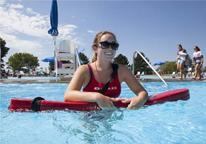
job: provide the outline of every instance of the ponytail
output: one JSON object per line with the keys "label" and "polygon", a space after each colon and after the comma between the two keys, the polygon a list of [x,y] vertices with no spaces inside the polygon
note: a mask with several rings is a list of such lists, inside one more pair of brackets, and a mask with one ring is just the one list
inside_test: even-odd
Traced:
{"label": "ponytail", "polygon": [[94,52],[91,60],[91,63],[95,62],[97,59],[97,54],[95,53]]}

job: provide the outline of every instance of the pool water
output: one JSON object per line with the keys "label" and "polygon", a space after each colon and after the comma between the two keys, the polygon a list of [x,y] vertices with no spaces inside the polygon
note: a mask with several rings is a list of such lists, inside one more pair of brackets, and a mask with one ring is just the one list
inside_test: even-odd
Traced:
{"label": "pool water", "polygon": [[[159,143],[164,144],[176,143],[185,144],[199,144],[206,143],[206,82],[168,82],[169,86],[165,87],[162,82],[151,82],[149,83],[141,83],[151,95],[157,93],[180,88],[188,88],[190,92],[190,99],[186,101],[169,102],[162,104],[145,107],[138,110],[128,110],[123,108],[107,111],[79,112],[71,112],[59,111],[35,113],[10,113],[7,109],[10,103],[10,99],[15,98],[25,98],[32,99],[38,96],[44,97],[47,100],[63,101],[63,97],[67,84],[0,84],[0,144],[35,144],[39,143],[46,144],[68,144],[72,143],[77,144],[132,144],[140,143],[153,144]],[[135,96],[123,82],[121,97],[127,98]]]}

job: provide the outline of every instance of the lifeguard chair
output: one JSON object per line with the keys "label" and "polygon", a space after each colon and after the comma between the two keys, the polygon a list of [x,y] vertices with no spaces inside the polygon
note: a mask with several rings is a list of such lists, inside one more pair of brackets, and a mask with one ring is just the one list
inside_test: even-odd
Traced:
{"label": "lifeguard chair", "polygon": [[58,75],[61,81],[62,80],[64,79],[66,75],[73,75],[77,68],[78,68],[78,64],[80,65],[78,53],[78,48],[72,41],[68,40],[64,40],[60,42],[56,51],[55,66],[56,77],[56,81],[58,81]]}

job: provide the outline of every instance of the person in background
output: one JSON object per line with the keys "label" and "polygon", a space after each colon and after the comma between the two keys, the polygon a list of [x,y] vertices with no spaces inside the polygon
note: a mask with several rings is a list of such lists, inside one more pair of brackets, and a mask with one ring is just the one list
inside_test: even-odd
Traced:
{"label": "person in background", "polygon": [[203,56],[201,52],[199,47],[198,46],[194,46],[193,61],[193,63],[195,67],[195,74],[193,78],[194,79],[200,80],[201,78],[201,68],[203,64]]}
{"label": "person in background", "polygon": [[161,76],[164,76],[165,71],[163,69],[161,74],[163,75]]}
{"label": "person in background", "polygon": [[[113,67],[115,64],[112,64],[114,57],[119,46],[118,41],[117,43],[116,36],[111,32],[107,31],[103,31],[98,33],[94,39],[93,43],[92,48],[94,52],[91,64],[83,65],[78,68],[74,74],[74,75],[66,90],[64,97],[65,102],[71,101],[76,102],[96,102],[100,108],[113,107],[113,102],[115,102],[119,99],[117,99],[121,92],[121,82],[125,82],[128,86],[134,93],[136,96],[131,98],[125,99],[122,103],[129,103],[127,109],[138,109],[144,105],[148,98],[148,93],[136,79],[130,70],[126,66],[118,64],[117,63],[114,69]],[[114,79],[109,83],[109,86],[105,94],[100,93],[102,89],[109,81],[111,75],[114,71],[115,73]],[[82,87],[83,87],[83,91],[80,91]]]}
{"label": "person in background", "polygon": [[140,74],[141,76],[140,71],[138,71],[135,76],[135,78],[140,78]]}
{"label": "person in background", "polygon": [[177,47],[178,49],[176,61],[177,67],[177,69],[180,73],[180,77],[181,81],[183,77],[183,72],[184,74],[183,70],[185,61],[187,57],[187,53],[185,49],[183,49],[181,44],[180,43]]}

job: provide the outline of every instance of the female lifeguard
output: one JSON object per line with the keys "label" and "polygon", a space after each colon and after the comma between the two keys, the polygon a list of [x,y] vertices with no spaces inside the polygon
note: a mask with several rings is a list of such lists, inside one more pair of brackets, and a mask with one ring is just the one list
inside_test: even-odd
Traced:
{"label": "female lifeguard", "polygon": [[[123,101],[125,103],[129,103],[127,109],[137,109],[143,106],[146,101],[147,101],[148,97],[148,93],[136,79],[129,69],[125,66],[120,64],[116,65],[112,64],[112,60],[113,60],[119,45],[114,34],[108,31],[103,31],[98,33],[95,38],[92,47],[94,54],[91,63],[87,65],[83,65],[78,68],[75,73],[70,83],[69,84],[64,96],[65,101],[86,102],[95,102],[102,108],[109,107],[113,107],[113,102],[117,101],[117,97],[121,94],[121,82],[125,82],[131,90],[135,93],[136,97],[130,98]],[[109,82],[109,85],[105,93],[100,93],[105,86]],[[114,74],[113,80],[109,81],[111,77],[111,74]],[[83,91],[80,91],[82,87],[83,87]]]}

